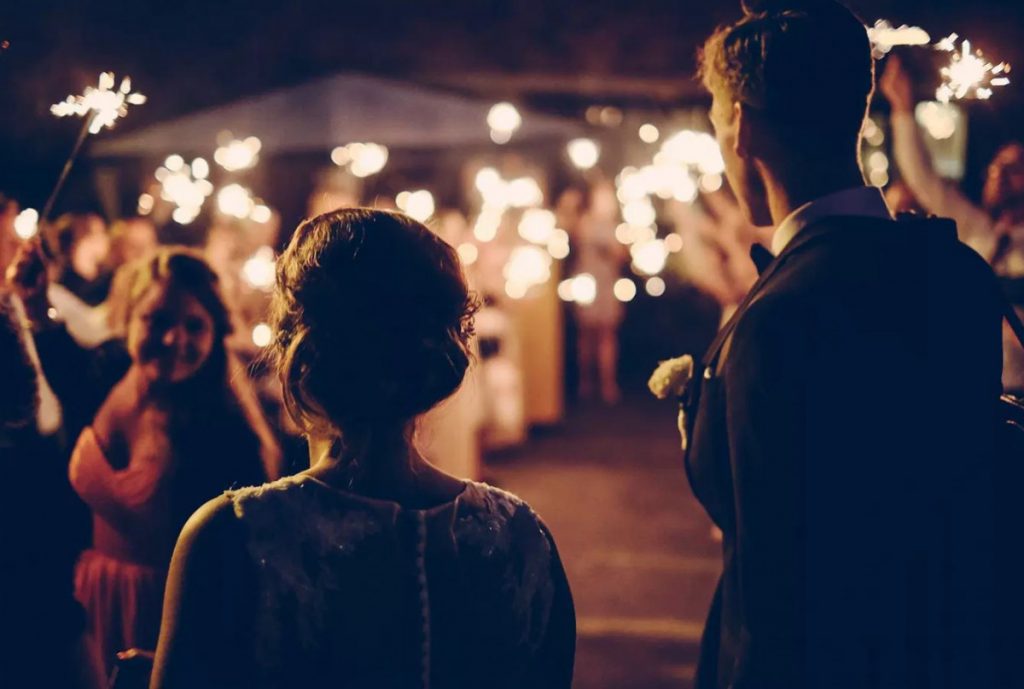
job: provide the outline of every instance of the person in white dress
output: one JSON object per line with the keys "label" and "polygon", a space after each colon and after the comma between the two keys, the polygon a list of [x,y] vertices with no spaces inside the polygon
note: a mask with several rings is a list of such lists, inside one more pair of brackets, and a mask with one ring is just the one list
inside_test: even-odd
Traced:
{"label": "person in white dress", "polygon": [[469,293],[455,251],[423,225],[399,213],[357,208],[337,210],[301,223],[280,259],[272,312],[272,350],[290,414],[307,435],[312,466],[307,472],[256,488],[230,492],[199,509],[182,532],[172,563],[152,685],[156,689],[227,687],[491,688],[569,688],[573,674],[575,623],[571,594],[552,536],[538,516],[519,498],[487,485],[454,478],[425,461],[411,442],[417,419],[460,387],[469,364],[474,300]]}

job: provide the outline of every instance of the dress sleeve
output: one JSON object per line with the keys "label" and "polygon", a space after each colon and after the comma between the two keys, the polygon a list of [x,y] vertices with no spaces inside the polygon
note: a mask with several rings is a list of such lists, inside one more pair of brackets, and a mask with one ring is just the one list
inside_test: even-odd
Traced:
{"label": "dress sleeve", "polygon": [[935,171],[915,119],[911,113],[896,113],[892,116],[893,144],[894,154],[900,174],[918,202],[928,213],[956,220],[962,240],[973,248],[989,262],[994,256],[998,239],[994,230],[994,224],[988,213],[971,202],[957,187],[944,181]]}
{"label": "dress sleeve", "polygon": [[253,661],[245,652],[245,638],[251,633],[239,602],[243,592],[251,589],[251,572],[243,565],[245,557],[242,526],[234,514],[234,505],[228,496],[220,496],[200,508],[185,525],[179,538],[171,562],[165,596],[162,625],[150,685],[151,689],[231,689],[254,686]]}
{"label": "dress sleeve", "polygon": [[553,587],[552,604],[547,628],[540,648],[535,657],[525,686],[549,689],[569,689],[572,683],[576,640],[576,625],[574,605],[568,581],[553,538],[546,526],[540,524],[550,547],[550,574]]}

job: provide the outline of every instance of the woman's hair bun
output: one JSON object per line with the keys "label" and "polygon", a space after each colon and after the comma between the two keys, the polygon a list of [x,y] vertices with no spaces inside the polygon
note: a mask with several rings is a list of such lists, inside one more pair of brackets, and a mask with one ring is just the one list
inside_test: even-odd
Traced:
{"label": "woman's hair bun", "polygon": [[741,5],[745,14],[749,15],[774,14],[780,14],[786,12],[813,12],[821,10],[833,10],[839,8],[846,10],[845,6],[835,0],[741,0]]}
{"label": "woman's hair bun", "polygon": [[285,387],[285,398],[292,416],[305,425],[316,421],[340,428],[404,422],[427,411],[459,388],[470,363],[469,345],[476,302],[469,293],[456,251],[423,225],[399,213],[359,208],[334,211],[301,223],[278,263],[278,283],[271,316],[276,335],[272,349]]}

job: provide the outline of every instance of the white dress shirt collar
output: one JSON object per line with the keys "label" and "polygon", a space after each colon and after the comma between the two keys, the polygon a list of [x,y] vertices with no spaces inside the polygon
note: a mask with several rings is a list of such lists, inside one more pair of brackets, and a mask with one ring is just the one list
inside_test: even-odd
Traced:
{"label": "white dress shirt collar", "polygon": [[774,255],[778,256],[784,249],[804,228],[825,217],[846,216],[892,219],[892,215],[880,190],[876,187],[862,186],[835,192],[805,204],[796,209],[779,224],[772,238],[771,248]]}

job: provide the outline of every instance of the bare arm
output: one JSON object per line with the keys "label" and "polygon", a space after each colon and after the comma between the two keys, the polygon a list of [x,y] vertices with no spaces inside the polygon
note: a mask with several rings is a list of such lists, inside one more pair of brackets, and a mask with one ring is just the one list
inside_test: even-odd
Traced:
{"label": "bare arm", "polygon": [[957,186],[947,183],[935,171],[920,131],[914,117],[910,81],[898,58],[892,57],[880,81],[880,88],[892,105],[893,152],[901,176],[922,208],[932,214],[953,219],[957,223],[961,238],[985,258],[991,260],[995,252],[997,239],[992,220],[987,212],[970,201]]}

